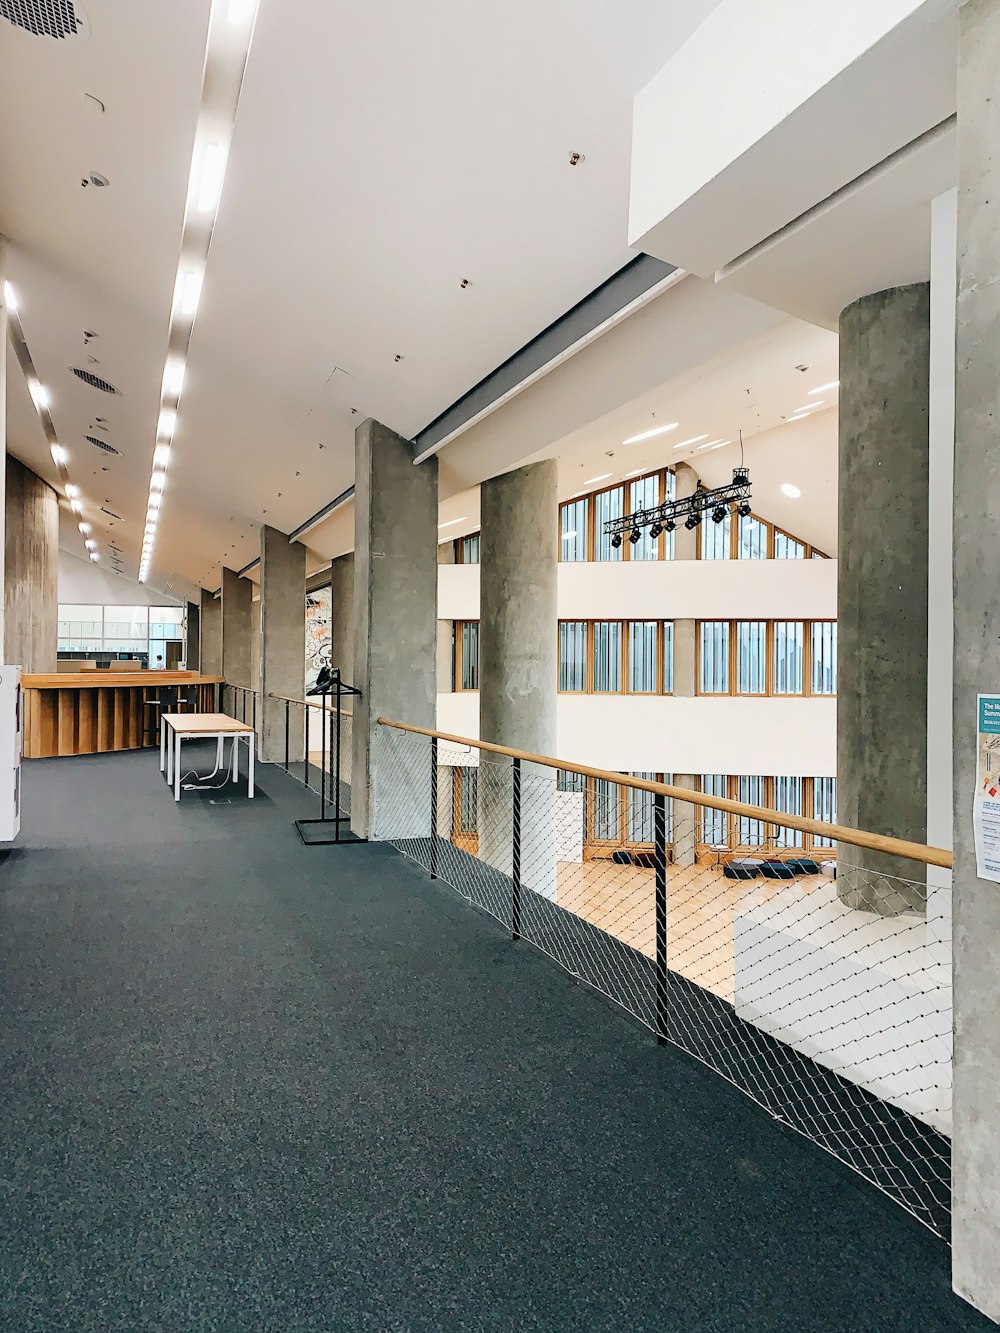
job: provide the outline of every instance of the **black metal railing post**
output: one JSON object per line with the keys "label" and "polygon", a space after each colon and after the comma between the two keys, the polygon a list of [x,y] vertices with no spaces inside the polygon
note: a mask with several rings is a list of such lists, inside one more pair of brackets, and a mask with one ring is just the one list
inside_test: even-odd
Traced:
{"label": "black metal railing post", "polygon": [[289,768],[289,753],[290,731],[290,716],[289,712],[290,706],[290,701],[286,699],[285,702],[285,759],[284,768],[287,775]]}
{"label": "black metal railing post", "polygon": [[321,728],[321,821],[326,820],[326,805],[327,801],[326,790],[326,764],[327,760],[326,743],[327,734],[326,719],[327,702],[328,696],[325,690],[322,695],[323,722]]}
{"label": "black metal railing post", "polygon": [[334,671],[334,680],[336,689],[335,698],[335,719],[334,736],[336,747],[336,756],[334,762],[335,820],[335,841],[340,842],[341,800],[341,695],[342,689],[340,668]]}
{"label": "black metal railing post", "polygon": [[437,836],[438,814],[438,739],[435,735],[431,740],[431,818],[430,841],[430,879],[437,879]]}
{"label": "black metal railing post", "polygon": [[307,788],[309,787],[309,769],[310,765],[309,754],[309,738],[311,708],[307,701],[303,706],[304,720],[304,783]]}
{"label": "black metal railing post", "polygon": [[666,807],[664,794],[654,793],[653,800],[654,830],[655,898],[655,975],[656,997],[656,1035],[658,1044],[667,1044],[667,1010],[668,988],[667,961],[667,859],[666,836]]}
{"label": "black metal railing post", "polygon": [[521,813],[522,779],[521,760],[514,757],[512,773],[512,904],[511,927],[512,939],[517,940],[521,935]]}
{"label": "black metal railing post", "polygon": [[257,719],[256,715],[257,709],[257,691],[255,690],[252,694],[252,711],[251,724],[254,731],[256,734],[256,723]]}

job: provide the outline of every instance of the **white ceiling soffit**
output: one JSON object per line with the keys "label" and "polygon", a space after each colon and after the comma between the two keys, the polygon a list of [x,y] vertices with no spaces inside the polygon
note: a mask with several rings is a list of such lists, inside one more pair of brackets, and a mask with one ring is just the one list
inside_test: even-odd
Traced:
{"label": "white ceiling soffit", "polygon": [[[708,278],[955,112],[957,21],[955,0],[850,0],[834,5],[803,5],[800,0],[725,0],[636,98],[629,231],[631,242],[651,254]],[[677,123],[685,124],[686,134],[677,136]]]}

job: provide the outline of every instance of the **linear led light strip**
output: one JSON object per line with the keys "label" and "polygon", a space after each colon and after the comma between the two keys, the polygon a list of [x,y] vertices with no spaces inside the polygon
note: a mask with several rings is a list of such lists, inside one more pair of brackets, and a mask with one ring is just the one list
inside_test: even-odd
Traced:
{"label": "linear led light strip", "polygon": [[212,0],[201,101],[190,172],[177,273],[174,288],[150,480],[146,518],[139,568],[139,582],[148,580],[185,375],[185,368],[224,183],[228,158],[253,31],[257,0]]}
{"label": "linear led light strip", "polygon": [[71,481],[69,470],[69,452],[58,440],[50,412],[50,394],[37,375],[20,320],[16,295],[10,283],[5,281],[3,289],[4,304],[6,311],[10,338],[34,404],[65,494],[75,515],[90,558],[95,563],[100,560],[91,524],[84,520],[79,488]]}

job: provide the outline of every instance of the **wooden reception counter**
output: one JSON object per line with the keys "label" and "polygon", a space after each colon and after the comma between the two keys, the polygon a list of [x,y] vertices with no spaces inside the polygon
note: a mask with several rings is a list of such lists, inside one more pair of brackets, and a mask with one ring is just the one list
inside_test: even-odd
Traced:
{"label": "wooden reception counter", "polygon": [[223,678],[189,671],[122,671],[89,670],[73,673],[22,675],[24,718],[24,752],[26,759],[131,749],[156,744],[159,710],[154,706],[162,689],[172,686],[186,702],[182,707],[191,711],[211,711],[215,706],[215,689]]}

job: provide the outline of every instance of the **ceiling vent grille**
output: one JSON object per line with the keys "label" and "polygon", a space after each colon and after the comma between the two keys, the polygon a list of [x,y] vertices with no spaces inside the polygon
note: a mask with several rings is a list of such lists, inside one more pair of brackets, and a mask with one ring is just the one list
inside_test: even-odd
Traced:
{"label": "ceiling vent grille", "polygon": [[86,22],[83,15],[77,11],[73,0],[0,0],[0,15],[15,26],[33,35],[60,39],[86,37]]}
{"label": "ceiling vent grille", "polygon": [[121,456],[121,451],[116,448],[105,441],[93,435],[87,434],[84,438],[90,443],[96,447],[112,455]]}
{"label": "ceiling vent grille", "polygon": [[118,521],[124,521],[121,516],[104,506],[101,506],[101,512]]}
{"label": "ceiling vent grille", "polygon": [[90,386],[110,395],[120,396],[121,391],[109,382],[87,370],[79,367],[71,366],[70,371],[79,379]]}

